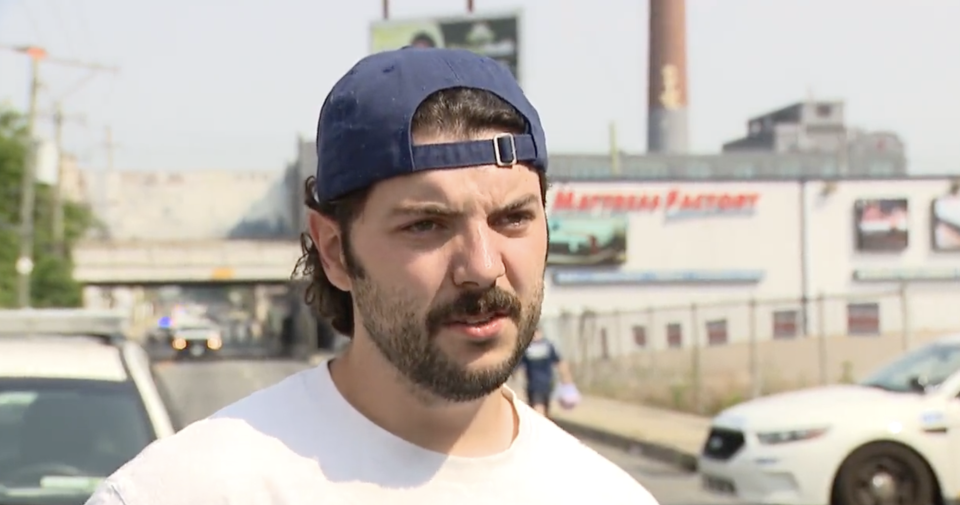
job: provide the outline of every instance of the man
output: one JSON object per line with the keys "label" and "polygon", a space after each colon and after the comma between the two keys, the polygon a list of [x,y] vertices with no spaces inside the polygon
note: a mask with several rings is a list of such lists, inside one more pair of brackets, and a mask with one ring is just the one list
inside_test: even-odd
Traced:
{"label": "man", "polygon": [[548,505],[567,503],[656,504],[654,498],[630,476],[524,405],[503,385],[517,365],[538,324],[548,241],[544,203],[547,156],[539,116],[507,69],[492,60],[461,50],[406,48],[365,57],[334,86],[321,109],[317,136],[318,172],[308,183],[309,234],[303,238],[302,271],[311,281],[306,298],[335,329],[353,339],[341,356],[254,394],[153,445],[103,483],[88,505],[248,505],[447,504],[452,503]]}
{"label": "man", "polygon": [[554,369],[560,377],[559,397],[561,405],[567,408],[571,408],[579,402],[579,395],[575,388],[571,374],[566,362],[562,360],[556,347],[551,341],[543,337],[542,330],[538,329],[535,334],[533,340],[527,348],[521,360],[521,364],[524,370],[526,380],[527,402],[534,410],[544,416],[549,417],[549,410],[555,383]]}

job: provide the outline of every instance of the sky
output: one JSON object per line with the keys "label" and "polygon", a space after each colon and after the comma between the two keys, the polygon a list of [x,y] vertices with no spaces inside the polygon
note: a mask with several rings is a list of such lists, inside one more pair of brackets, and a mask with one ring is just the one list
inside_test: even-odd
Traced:
{"label": "sky", "polygon": [[[126,170],[281,170],[294,156],[298,136],[312,138],[320,106],[335,81],[369,51],[369,24],[381,16],[380,0],[0,0],[0,44],[37,44],[54,56],[116,66],[121,70],[114,76],[44,64],[39,133],[50,136],[52,103],[59,98],[69,119],[64,130],[64,144],[86,167],[101,168],[107,164],[106,127],[113,131],[115,168]],[[960,1],[944,0],[687,0],[691,151],[698,153],[717,153],[722,143],[745,135],[747,118],[807,98],[846,100],[848,123],[872,130],[893,130],[904,137],[913,173],[960,173],[960,29]],[[603,153],[609,148],[608,124],[615,122],[621,147],[630,153],[645,151],[647,2],[640,0],[475,0],[476,13],[522,12],[521,67],[524,88],[541,113],[551,153]],[[0,50],[0,101],[25,110],[27,102],[28,62],[22,55]],[[402,19],[463,14],[467,8],[464,0],[391,0],[391,18]]]}

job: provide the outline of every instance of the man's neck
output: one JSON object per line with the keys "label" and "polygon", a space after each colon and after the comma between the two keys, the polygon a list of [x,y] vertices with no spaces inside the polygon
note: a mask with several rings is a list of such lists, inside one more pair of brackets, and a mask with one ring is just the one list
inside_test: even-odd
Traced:
{"label": "man's neck", "polygon": [[479,457],[498,453],[508,449],[516,435],[518,424],[516,411],[501,389],[478,401],[453,403],[432,397],[403,378],[369,341],[360,340],[352,343],[343,355],[330,364],[331,378],[343,397],[356,409],[371,421],[402,439],[428,450],[456,456]]}

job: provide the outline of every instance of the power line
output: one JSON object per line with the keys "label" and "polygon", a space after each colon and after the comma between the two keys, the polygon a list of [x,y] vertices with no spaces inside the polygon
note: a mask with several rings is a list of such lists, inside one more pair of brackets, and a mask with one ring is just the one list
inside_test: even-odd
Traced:
{"label": "power line", "polygon": [[[20,250],[16,265],[18,276],[18,302],[21,307],[29,307],[31,303],[31,281],[34,265],[33,260],[35,231],[34,214],[36,206],[36,149],[30,149],[24,168],[21,189],[20,216]],[[116,67],[85,61],[52,57],[43,48],[36,46],[22,46],[0,45],[0,50],[8,50],[26,55],[30,60],[31,75],[30,80],[30,96],[27,115],[27,137],[33,147],[36,122],[38,114],[38,100],[41,87],[40,71],[41,63],[99,71],[118,72]],[[62,177],[59,177],[54,189],[55,197],[60,207],[61,197]]]}
{"label": "power line", "polygon": [[49,64],[61,66],[111,72],[119,72],[119,68],[115,66],[91,62],[75,59],[53,57],[48,54],[46,50],[38,46],[26,45],[16,45],[0,44],[0,50],[6,50],[21,53],[35,59],[42,60],[44,64]]}

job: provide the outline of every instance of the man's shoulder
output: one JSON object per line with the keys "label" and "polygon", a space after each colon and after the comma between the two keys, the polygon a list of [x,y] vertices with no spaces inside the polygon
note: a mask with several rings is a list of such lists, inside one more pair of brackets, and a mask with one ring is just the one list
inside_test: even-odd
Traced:
{"label": "man's shoulder", "polygon": [[258,434],[240,419],[202,419],[173,435],[156,441],[105,480],[89,503],[108,505],[146,505],[169,503],[175,498],[183,503],[195,503],[199,500],[211,499],[215,501],[229,496],[235,488],[244,485],[235,477],[248,473],[260,459],[250,457],[254,446],[263,444]]}
{"label": "man's shoulder", "polygon": [[211,415],[208,419],[243,419],[251,422],[276,420],[280,412],[292,410],[299,410],[308,409],[317,399],[317,392],[310,387],[316,371],[315,369],[308,369],[293,374],[273,385],[266,387],[222,408]]}
{"label": "man's shoulder", "polygon": [[307,432],[317,424],[318,419],[306,418],[305,412],[312,412],[307,392],[301,387],[304,377],[297,373],[280,382],[250,395],[222,409],[205,419],[192,423],[175,434],[156,441],[108,478],[98,491],[92,504],[120,504],[135,505],[174,502],[177,496],[181,503],[198,503],[204,500],[222,501],[233,495],[242,496],[255,486],[254,481],[237,478],[243,475],[269,478],[276,471],[281,471],[284,465],[296,465],[305,457],[297,453],[308,440]]}
{"label": "man's shoulder", "polygon": [[587,493],[596,498],[609,498],[608,503],[621,503],[623,498],[629,497],[632,503],[643,505],[656,505],[658,501],[638,481],[623,469],[591,448],[578,439],[547,419],[543,419],[536,425],[538,444],[537,449],[545,465],[550,469],[547,474],[561,488],[569,486],[568,494],[572,496]]}
{"label": "man's shoulder", "polygon": [[[231,474],[263,463],[255,456],[270,454],[284,447],[279,441],[296,435],[288,431],[295,428],[286,421],[283,410],[272,404],[270,391],[263,391],[253,396],[247,397],[219,411],[211,417],[192,423],[175,434],[156,441],[145,449],[119,471],[117,475],[130,474],[149,475],[169,469],[186,477],[204,475],[212,476],[220,473]],[[273,406],[273,410],[263,410]]]}
{"label": "man's shoulder", "polygon": [[177,433],[156,442],[146,449],[136,460],[179,458],[187,455],[194,459],[228,459],[239,452],[247,453],[274,447],[277,441],[285,441],[300,435],[306,424],[314,424],[323,420],[316,417],[315,402],[319,400],[307,386],[311,370],[306,370],[292,375],[271,386],[266,387],[222,408],[206,418],[190,424]]}

